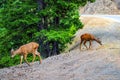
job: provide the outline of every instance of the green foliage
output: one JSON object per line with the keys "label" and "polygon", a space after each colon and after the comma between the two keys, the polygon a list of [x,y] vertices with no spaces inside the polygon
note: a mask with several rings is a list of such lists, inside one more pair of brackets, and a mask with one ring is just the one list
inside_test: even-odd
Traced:
{"label": "green foliage", "polygon": [[0,33],[1,31],[0,35],[0,39],[1,38],[7,35],[7,31],[8,32],[6,28],[0,28]]}
{"label": "green foliage", "polygon": [[[44,45],[47,42],[53,41],[57,41],[58,42],[60,46],[59,47],[60,50],[64,50],[65,46],[65,44],[71,41],[71,39],[74,35],[77,30],[83,27],[83,25],[80,21],[79,18],[78,7],[81,6],[77,4],[82,2],[80,1],[75,2],[69,1],[62,1],[58,0],[53,2],[53,1],[45,0],[45,3],[47,3],[46,8],[42,10],[41,11],[39,14],[41,17],[44,16],[48,19],[45,20],[45,23],[44,23],[47,27],[48,28],[40,31],[41,32],[36,32],[35,35],[37,37],[41,37],[41,38],[45,37],[48,38],[44,41]],[[57,24],[54,19],[56,18],[58,19]],[[49,1],[49,3],[47,2]],[[83,1],[82,3],[84,3]]]}
{"label": "green foliage", "polygon": [[[19,64],[19,56],[17,56],[13,59],[10,58],[10,52],[11,48],[19,48],[19,46],[20,46],[31,41],[38,41],[39,38],[46,38],[44,42],[44,45],[46,42],[53,41],[57,41],[59,44],[59,48],[60,50],[64,50],[65,46],[65,44],[71,41],[71,39],[74,35],[77,30],[83,27],[83,25],[80,21],[79,19],[79,15],[78,10],[79,6],[81,6],[85,5],[87,1],[89,1],[93,2],[95,0],[54,0],[56,1],[48,0],[43,0],[45,4],[43,9],[38,10],[38,8],[39,6],[36,0],[0,0],[0,42],[0,68],[2,67],[6,67],[14,65]],[[43,24],[43,30],[39,29],[38,24]],[[32,57],[28,57],[28,60],[31,61]]]}
{"label": "green foliage", "polygon": [[2,59],[0,61],[0,67],[2,68],[3,67],[7,67],[12,66],[20,63],[18,61],[20,60],[18,56],[17,55],[15,59],[11,59],[10,56],[4,56],[6,57],[2,57]]}
{"label": "green foliage", "polygon": [[[51,41],[55,41],[59,42],[61,46],[59,48],[62,50],[64,50],[65,46],[66,48],[65,44],[71,41],[71,39],[75,33],[78,29],[79,28],[81,27],[77,27],[73,25],[68,29],[55,30],[51,29],[53,30],[42,30],[39,32],[35,33],[36,38],[37,37],[42,37],[40,38],[44,37],[48,38],[43,42],[45,43]],[[82,26],[82,25],[83,24],[79,25]]]}
{"label": "green foliage", "polygon": [[[3,58],[0,60],[0,68],[12,66],[20,64],[20,57],[21,56],[17,55],[13,58],[10,58],[10,56],[1,57]],[[27,58],[28,62],[32,62],[33,57],[32,54],[29,54]],[[39,57],[38,59],[37,55],[35,60],[39,61]],[[24,59],[22,63],[25,63]]]}

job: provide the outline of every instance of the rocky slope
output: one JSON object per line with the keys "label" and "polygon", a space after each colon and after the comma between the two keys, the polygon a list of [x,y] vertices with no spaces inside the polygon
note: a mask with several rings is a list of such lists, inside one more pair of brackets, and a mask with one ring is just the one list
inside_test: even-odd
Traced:
{"label": "rocky slope", "polygon": [[80,11],[80,14],[113,14],[111,15],[115,14],[113,15],[119,15],[120,13],[120,8],[119,10],[120,6],[120,1],[118,0],[97,0],[93,3],[88,2],[84,7],[81,7],[79,11]]}
{"label": "rocky slope", "polygon": [[48,58],[42,61],[44,62],[41,64],[38,62],[33,63],[32,66],[27,66],[25,63],[21,66],[23,67],[15,66],[11,67],[2,69],[0,69],[0,80],[120,80],[120,37],[120,23],[112,20],[103,18],[95,17],[81,16],[81,21],[85,24],[83,29],[79,30],[75,35],[76,37],[74,38],[72,46],[69,47],[71,47],[78,42],[79,42],[79,36],[84,33],[87,32],[94,34],[95,36],[100,38],[102,41],[103,45],[101,46],[95,42],[93,42],[92,49],[88,50],[85,49],[83,45],[82,47],[82,50],[80,51],[78,46],[69,52]]}

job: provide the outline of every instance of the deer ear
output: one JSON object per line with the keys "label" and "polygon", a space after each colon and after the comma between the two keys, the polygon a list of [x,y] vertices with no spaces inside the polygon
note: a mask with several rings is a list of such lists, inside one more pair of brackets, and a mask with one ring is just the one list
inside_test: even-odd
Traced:
{"label": "deer ear", "polygon": [[15,50],[12,48],[11,51],[12,52]]}

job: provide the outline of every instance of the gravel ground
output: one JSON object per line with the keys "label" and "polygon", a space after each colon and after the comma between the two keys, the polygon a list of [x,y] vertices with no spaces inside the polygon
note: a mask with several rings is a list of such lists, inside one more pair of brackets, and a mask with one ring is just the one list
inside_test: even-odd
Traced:
{"label": "gravel ground", "polygon": [[[84,28],[78,31],[74,40],[73,41],[74,43],[78,41],[81,34],[87,32],[91,33],[100,38],[102,39],[103,45],[101,46],[95,42],[93,42],[92,49],[88,50],[86,50],[83,46],[83,48],[80,52],[79,47],[79,46],[72,50],[73,51],[68,52],[55,56],[50,57],[46,59],[44,59],[42,64],[39,64],[39,62],[35,62],[30,66],[24,63],[21,67],[19,66],[20,65],[7,68],[0,69],[0,80],[120,80],[120,45],[120,23],[103,19],[101,17],[101,23],[96,23],[92,20],[98,20],[97,18],[85,17],[81,17],[85,24]],[[102,23],[103,20],[104,23]]]}

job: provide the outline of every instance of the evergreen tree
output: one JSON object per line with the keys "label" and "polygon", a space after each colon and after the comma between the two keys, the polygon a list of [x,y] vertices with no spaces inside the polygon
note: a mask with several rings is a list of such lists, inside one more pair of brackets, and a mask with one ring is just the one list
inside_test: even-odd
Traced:
{"label": "evergreen tree", "polygon": [[[10,52],[11,48],[17,48],[22,45],[32,41],[38,42],[40,45],[39,51],[42,53],[43,53],[42,56],[47,57],[53,55],[58,54],[62,51],[63,51],[66,46],[64,45],[69,42],[70,42],[74,34],[78,29],[83,27],[82,23],[80,22],[79,17],[80,17],[78,11],[79,6],[81,6],[85,5],[87,1],[95,2],[93,1],[95,0],[6,0],[0,0],[0,32],[1,30],[0,37],[0,67],[5,67],[17,64],[19,63],[19,56],[18,56],[13,60],[10,59]],[[31,57],[27,59],[31,60]]]}

